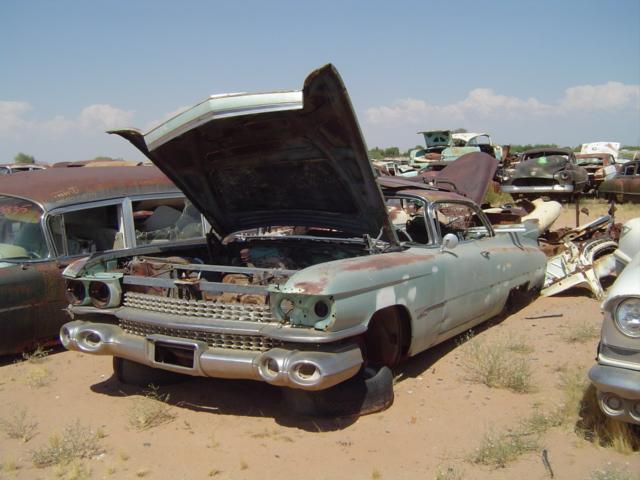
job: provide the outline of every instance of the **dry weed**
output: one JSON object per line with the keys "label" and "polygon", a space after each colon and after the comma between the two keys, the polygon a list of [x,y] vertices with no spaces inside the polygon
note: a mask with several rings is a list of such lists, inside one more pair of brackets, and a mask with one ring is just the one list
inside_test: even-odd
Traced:
{"label": "dry weed", "polygon": [[563,333],[562,338],[569,343],[585,343],[591,340],[598,338],[600,334],[600,328],[595,326],[593,323],[585,321],[571,328],[567,331]]}
{"label": "dry weed", "polygon": [[454,465],[449,465],[445,466],[439,466],[436,472],[435,480],[461,480],[464,478],[464,474],[463,470],[458,467]]}
{"label": "dry weed", "polygon": [[640,480],[640,474],[633,475],[625,468],[611,464],[607,464],[607,465],[600,469],[593,471],[587,480]]}
{"label": "dry weed", "polygon": [[43,349],[39,344],[33,352],[26,352],[22,353],[22,357],[24,361],[34,364],[40,364],[44,362],[48,358],[48,354],[49,354],[51,350],[47,350]]}
{"label": "dry weed", "polygon": [[468,379],[474,382],[481,383],[493,388],[504,388],[519,393],[529,393],[535,390],[530,362],[529,360],[511,352],[508,343],[502,343],[496,342],[490,343],[476,338],[465,343],[462,348],[462,354],[463,366],[468,374]]}
{"label": "dry weed", "polygon": [[37,449],[32,452],[32,461],[36,467],[44,467],[61,464],[67,464],[73,460],[91,458],[103,452],[104,450],[100,443],[100,437],[96,432],[87,427],[82,426],[78,419],[77,421],[63,428],[61,434],[51,436],[46,446]]}
{"label": "dry weed", "polygon": [[67,463],[56,465],[53,471],[53,478],[57,480],[92,480],[91,470],[86,467],[83,463],[78,460],[75,460]]}
{"label": "dry weed", "polygon": [[521,455],[539,449],[539,442],[537,436],[529,433],[518,431],[510,431],[503,433],[498,433],[490,432],[485,435],[480,445],[470,457],[470,459],[473,463],[491,466],[498,468],[504,467],[510,462],[516,459]]}
{"label": "dry weed", "polygon": [[171,411],[171,407],[166,403],[169,399],[169,394],[164,395],[158,394],[158,388],[150,384],[148,392],[146,391],[144,397],[135,400],[130,409],[128,415],[129,425],[140,431],[155,427],[175,420],[175,414]]}
{"label": "dry weed", "polygon": [[528,343],[525,336],[520,336],[510,335],[507,340],[505,345],[508,351],[515,353],[526,355],[530,354],[534,352],[533,346]]}
{"label": "dry weed", "polygon": [[45,386],[49,384],[53,379],[51,372],[48,368],[42,365],[35,365],[30,367],[26,374],[24,380],[27,385],[32,388],[40,388]]}
{"label": "dry weed", "polygon": [[[0,474],[5,473],[11,475],[15,474],[19,469],[20,468],[17,462],[13,460],[7,460],[0,463]],[[2,478],[1,475],[0,478]]]}
{"label": "dry weed", "polygon": [[17,409],[13,416],[9,420],[0,419],[0,428],[9,438],[22,440],[23,442],[27,442],[35,436],[38,423],[30,418],[27,412],[26,408],[22,407]]}

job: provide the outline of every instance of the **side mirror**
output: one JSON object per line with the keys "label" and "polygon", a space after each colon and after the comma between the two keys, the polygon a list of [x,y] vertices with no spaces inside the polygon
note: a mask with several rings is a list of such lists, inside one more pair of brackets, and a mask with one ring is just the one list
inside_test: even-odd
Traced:
{"label": "side mirror", "polygon": [[459,242],[458,236],[452,233],[447,233],[443,238],[442,243],[441,252],[445,250],[445,249],[450,250],[452,250],[456,248]]}

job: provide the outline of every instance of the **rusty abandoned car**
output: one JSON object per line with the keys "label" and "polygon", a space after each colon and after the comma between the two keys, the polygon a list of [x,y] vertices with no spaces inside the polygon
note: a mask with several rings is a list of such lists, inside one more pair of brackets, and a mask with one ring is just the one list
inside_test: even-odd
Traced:
{"label": "rusty abandoned car", "polygon": [[390,367],[498,314],[515,294],[535,293],[544,281],[546,259],[535,242],[539,231],[531,224],[493,228],[476,203],[446,184],[425,185],[393,177],[376,181],[347,91],[335,68],[329,65],[310,73],[301,92],[215,95],[144,134],[132,129],[114,132],[129,140],[175,182],[212,225],[206,244],[162,249],[154,245],[95,256],[70,265],[64,273],[72,300],[69,310],[74,320],[62,326],[60,336],[65,347],[90,354],[114,356],[114,372],[121,381],[138,383],[160,371],[199,376],[259,380],[282,388],[302,412],[320,413],[317,402],[342,388],[352,388],[354,407],[358,412],[381,405],[367,405],[367,394],[377,389],[376,401],[388,406],[393,398]]}
{"label": "rusty abandoned car", "polygon": [[[156,167],[125,167],[62,169],[54,168],[0,177],[0,280],[2,287],[0,302],[0,355],[13,354],[58,340],[59,328],[70,319],[64,310],[67,305],[62,269],[74,260],[103,251],[126,249],[144,243],[174,240],[169,231],[172,222],[176,223],[185,209],[184,196]],[[194,218],[182,216],[182,223],[190,223],[176,237],[204,237],[200,215],[196,213]]]}
{"label": "rusty abandoned car", "polygon": [[542,195],[568,199],[575,195],[582,193],[588,184],[588,171],[577,164],[574,152],[568,149],[546,148],[528,150],[523,152],[521,161],[510,171],[505,171],[505,177],[501,186],[501,192],[510,194],[515,197],[523,197],[534,198]]}
{"label": "rusty abandoned car", "polygon": [[619,172],[614,177],[604,181],[599,185],[598,193],[600,196],[614,200],[619,203],[630,202],[640,203],[640,161],[633,161],[622,165]]}

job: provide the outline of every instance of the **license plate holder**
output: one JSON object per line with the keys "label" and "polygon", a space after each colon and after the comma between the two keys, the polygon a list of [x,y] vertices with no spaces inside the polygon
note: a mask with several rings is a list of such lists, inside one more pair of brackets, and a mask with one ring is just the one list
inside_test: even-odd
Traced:
{"label": "license plate holder", "polygon": [[154,362],[161,364],[170,365],[176,367],[191,369],[195,369],[195,357],[196,345],[189,343],[183,343],[160,340],[153,340],[154,350]]}

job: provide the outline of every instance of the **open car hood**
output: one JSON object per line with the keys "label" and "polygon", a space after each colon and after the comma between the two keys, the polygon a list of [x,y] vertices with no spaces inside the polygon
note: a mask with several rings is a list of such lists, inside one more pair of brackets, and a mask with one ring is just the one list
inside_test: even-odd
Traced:
{"label": "open car hood", "polygon": [[424,131],[420,132],[424,137],[424,139],[427,149],[431,149],[435,148],[440,147],[444,148],[452,144],[452,138],[450,130],[432,130],[430,131]]}
{"label": "open car hood", "polygon": [[446,186],[446,182],[450,182],[454,188],[451,189],[472,199],[480,206],[491,181],[494,176],[498,166],[498,160],[490,155],[483,152],[471,152],[463,155],[449,164],[439,172],[436,178],[436,183],[440,186]]}
{"label": "open car hood", "polygon": [[110,132],[124,136],[139,149],[173,181],[205,216],[220,237],[244,230],[272,226],[305,226],[335,229],[355,235],[367,234],[377,237],[383,229],[387,239],[396,240],[387,215],[382,194],[377,185],[358,123],[342,79],[332,65],[327,65],[309,74],[301,91],[213,96],[143,135],[138,130],[122,130]]}
{"label": "open car hood", "polygon": [[423,173],[415,179],[411,178],[407,180],[429,183],[440,189],[457,193],[471,199],[480,205],[498,166],[498,159],[482,152],[474,152],[465,154],[450,162],[440,171],[428,171]]}

